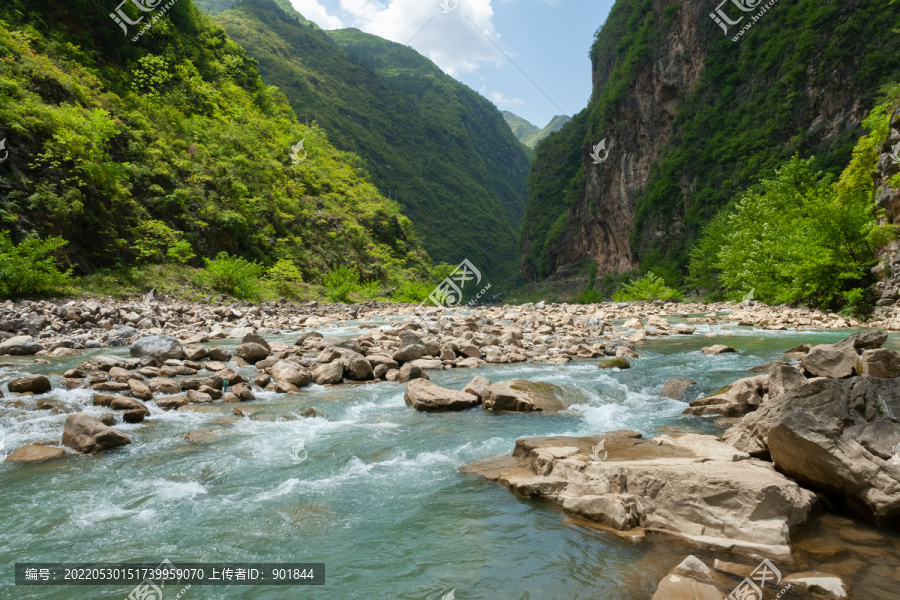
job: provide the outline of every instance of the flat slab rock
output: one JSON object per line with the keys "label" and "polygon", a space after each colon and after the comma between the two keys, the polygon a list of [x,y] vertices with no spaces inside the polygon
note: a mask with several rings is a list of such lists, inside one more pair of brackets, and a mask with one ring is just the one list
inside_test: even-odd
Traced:
{"label": "flat slab rock", "polygon": [[806,521],[816,501],[814,495],[779,473],[768,463],[756,460],[711,436],[692,434],[674,434],[643,441],[637,432],[618,431],[591,437],[551,437],[518,439],[513,455],[492,458],[466,465],[462,470],[500,483],[515,493],[545,499],[561,505],[563,509],[615,531],[626,531],[638,528],[671,534],[707,547],[742,553],[758,553],[778,557],[790,556],[790,530]]}

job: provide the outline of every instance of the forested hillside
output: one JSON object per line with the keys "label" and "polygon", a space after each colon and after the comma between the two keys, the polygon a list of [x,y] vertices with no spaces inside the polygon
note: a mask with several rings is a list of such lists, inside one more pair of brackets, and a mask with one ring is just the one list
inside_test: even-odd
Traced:
{"label": "forested hillside", "polygon": [[[334,149],[324,128],[301,124],[281,92],[264,84],[252,59],[189,0],[176,1],[144,34],[137,34],[148,21],[126,28],[110,19],[109,7],[82,0],[35,3],[13,0],[0,4],[0,122],[9,156],[0,166],[0,205],[4,228],[18,240],[31,233],[67,239],[63,258],[82,272],[154,262],[200,263],[199,258],[226,252],[271,265],[281,258],[291,261],[308,281],[321,281],[323,274],[341,264],[356,267],[365,279],[400,280],[424,274],[429,262],[408,219],[374,187],[358,155]],[[138,20],[137,8],[126,6],[128,20]]]}
{"label": "forested hillside", "polygon": [[269,0],[244,0],[215,18],[258,63],[265,82],[276,85],[285,93],[301,121],[318,123],[337,147],[359,152],[379,189],[400,203],[406,215],[414,221],[422,243],[435,260],[457,263],[466,257],[496,279],[510,279],[517,274],[517,236],[526,200],[526,177],[529,166],[527,151],[515,138],[497,109],[488,101],[439,70],[432,62],[407,47],[353,29],[325,32],[290,9]]}
{"label": "forested hillside", "polygon": [[508,111],[502,111],[503,116],[517,138],[524,144],[530,148],[534,148],[542,140],[550,134],[559,130],[571,119],[563,115],[558,115],[552,118],[550,122],[542,129],[534,125],[523,118]]}

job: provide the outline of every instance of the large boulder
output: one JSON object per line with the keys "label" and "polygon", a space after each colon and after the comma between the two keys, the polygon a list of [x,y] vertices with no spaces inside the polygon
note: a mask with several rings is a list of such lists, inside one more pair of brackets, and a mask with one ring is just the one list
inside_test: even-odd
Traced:
{"label": "large boulder", "polygon": [[411,363],[406,363],[398,370],[397,381],[400,383],[405,383],[417,379],[429,379],[427,372],[419,366],[410,362]]}
{"label": "large boulder", "polygon": [[452,390],[441,387],[425,379],[416,379],[408,382],[404,397],[405,403],[420,412],[435,412],[462,411],[477,407],[479,400],[477,396],[461,391]]}
{"label": "large boulder", "polygon": [[520,379],[494,383],[484,389],[482,397],[484,409],[499,412],[556,412],[566,408],[560,397],[562,392],[561,388],[552,384],[541,382],[533,382]]}
{"label": "large boulder", "polygon": [[50,391],[52,386],[50,381],[45,375],[27,375],[27,376],[15,379],[8,382],[7,386],[10,392],[19,393],[24,393],[29,392],[39,394]]}
{"label": "large boulder", "polygon": [[890,434],[897,430],[897,417],[900,413],[900,379],[858,377],[849,379],[818,379],[771,399],[726,432],[722,438],[737,449],[762,457],[770,457],[778,469],[811,489],[827,495],[835,505],[854,515],[882,526],[900,526],[900,465],[890,459],[889,444],[879,434]]}
{"label": "large boulder", "polygon": [[900,353],[895,351],[883,348],[863,350],[857,360],[856,371],[859,375],[883,378],[889,378],[900,377]]}
{"label": "large boulder", "polygon": [[270,351],[267,347],[257,343],[251,342],[243,343],[235,347],[234,355],[244,360],[249,363],[254,364],[266,358],[270,355]]}
{"label": "large boulder", "polygon": [[341,358],[346,376],[350,379],[359,381],[372,379],[374,375],[372,366],[366,358],[360,353],[350,350],[344,350]]}
{"label": "large boulder", "polygon": [[392,359],[398,363],[402,363],[419,359],[426,355],[426,347],[422,344],[415,343],[406,346],[397,351],[392,355]]}
{"label": "large boulder", "polygon": [[32,355],[44,349],[44,346],[36,342],[32,336],[15,336],[0,342],[0,355]]}
{"label": "large boulder", "polygon": [[814,377],[845,378],[854,375],[858,358],[858,354],[851,344],[837,343],[839,344],[825,344],[813,346],[805,357],[799,362],[803,369]]}
{"label": "large boulder", "polygon": [[176,338],[168,336],[159,335],[139,338],[132,345],[130,349],[130,356],[137,358],[148,356],[154,359],[160,364],[166,360],[171,359],[181,359],[184,352],[182,345]]}
{"label": "large boulder", "polygon": [[724,387],[713,395],[695,400],[685,409],[684,414],[697,416],[734,417],[741,417],[756,409],[763,401],[768,389],[768,375],[760,375],[738,380]]}
{"label": "large boulder", "polygon": [[561,505],[563,509],[606,527],[621,531],[643,528],[673,535],[710,547],[737,552],[789,557],[791,529],[805,523],[816,501],[814,495],[778,472],[769,464],[754,460],[711,436],[692,434],[669,435],[643,441],[636,432],[615,432],[591,437],[559,437],[518,439],[512,457],[485,459],[464,469],[498,482],[520,495],[545,499]]}
{"label": "large boulder", "polygon": [[484,389],[491,385],[491,381],[485,377],[475,375],[463,389],[464,392],[474,395],[479,399],[479,402],[483,400]]}
{"label": "large boulder", "polygon": [[92,453],[106,450],[129,444],[131,440],[128,436],[102,423],[96,417],[84,412],[70,415],[65,421],[62,444],[82,453]]}
{"label": "large boulder", "polygon": [[336,384],[342,382],[344,368],[343,363],[338,360],[333,362],[319,365],[312,370],[312,379],[317,385]]}
{"label": "large boulder", "polygon": [[290,360],[280,360],[269,368],[269,372],[276,382],[284,382],[289,383],[297,387],[304,387],[310,385],[311,379],[309,374],[302,365]]}

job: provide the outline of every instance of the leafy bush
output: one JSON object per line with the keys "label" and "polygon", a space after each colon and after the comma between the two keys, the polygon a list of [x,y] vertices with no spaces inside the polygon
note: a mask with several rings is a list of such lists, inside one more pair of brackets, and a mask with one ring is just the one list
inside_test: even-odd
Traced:
{"label": "leafy bush", "polygon": [[341,266],[335,268],[324,276],[325,294],[328,299],[333,302],[347,303],[351,302],[350,293],[360,290],[360,281],[359,274],[354,268],[347,266]]}
{"label": "leafy bush", "polygon": [[604,301],[604,297],[601,291],[589,288],[584,290],[580,296],[575,301],[576,303],[583,304],[587,304],[600,303]]}
{"label": "leafy bush", "polygon": [[662,278],[651,272],[633,282],[628,284],[624,284],[613,296],[614,300],[618,302],[637,301],[670,300],[681,300],[681,292],[667,286]]}
{"label": "leafy bush", "polygon": [[403,280],[390,298],[398,302],[413,303],[420,303],[426,300],[434,289],[434,285],[422,282],[407,280]]}
{"label": "leafy bush", "polygon": [[290,297],[296,296],[296,284],[302,283],[302,274],[291,259],[283,258],[277,261],[275,265],[270,268],[267,273],[267,277],[272,283],[274,289],[279,295]]}
{"label": "leafy bush", "polygon": [[259,298],[262,292],[259,281],[266,273],[266,268],[255,262],[244,259],[240,257],[232,256],[225,252],[220,252],[214,260],[205,259],[206,267],[205,272],[210,285],[218,291],[229,294],[238,298],[251,301]]}
{"label": "leafy bush", "polygon": [[3,231],[0,235],[0,293],[5,297],[38,296],[58,295],[70,286],[71,268],[63,272],[59,271],[53,253],[67,245],[66,241],[58,237],[49,237],[43,240],[36,236],[28,236],[18,245],[14,245],[9,232]]}

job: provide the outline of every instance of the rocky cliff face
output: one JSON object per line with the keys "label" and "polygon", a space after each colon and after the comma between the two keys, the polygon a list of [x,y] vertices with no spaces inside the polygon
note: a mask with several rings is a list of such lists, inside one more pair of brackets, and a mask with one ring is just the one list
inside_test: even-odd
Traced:
{"label": "rocky cliff face", "polygon": [[[776,5],[736,41],[731,39],[752,14],[725,7],[731,20],[744,14],[744,22],[729,28],[729,38],[710,16],[716,6],[705,0],[618,0],[592,49],[594,91],[590,105],[569,124],[538,147],[522,239],[521,270],[530,281],[566,272],[572,265],[587,258],[597,262],[599,273],[618,272],[665,263],[684,268],[690,246],[711,216],[762,177],[769,175],[793,154],[818,157],[817,168],[837,174],[849,160],[851,143],[863,133],[859,125],[875,102],[878,87],[900,74],[900,62],[878,58],[889,43],[885,28],[879,33],[867,24],[879,11],[889,22],[900,18],[900,5],[888,8],[853,0],[840,6],[830,2],[811,13],[808,6]],[[605,139],[609,155],[599,165],[591,155],[594,146]],[[843,48],[840,53],[823,52],[828,46]],[[868,70],[878,61],[881,68]]]}
{"label": "rocky cliff face", "polygon": [[[875,177],[876,201],[878,208],[884,211],[883,222],[900,224],[900,187],[893,181],[900,172],[900,161],[897,157],[900,152],[900,109],[892,115],[890,133],[884,144]],[[877,301],[876,316],[894,322],[900,315],[900,311],[895,307],[900,299],[900,240],[895,240],[882,250],[882,261],[875,269],[883,278],[876,286],[881,298]]]}

